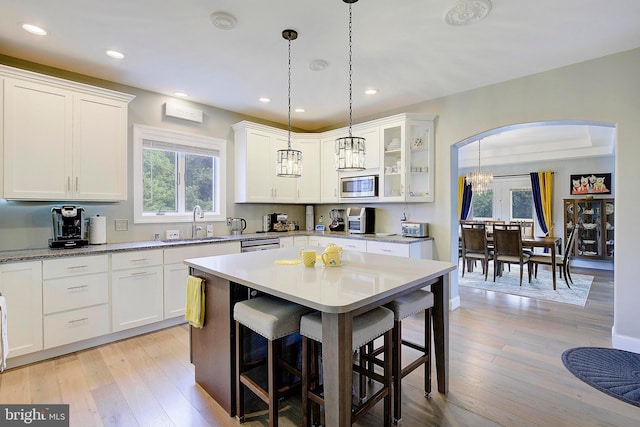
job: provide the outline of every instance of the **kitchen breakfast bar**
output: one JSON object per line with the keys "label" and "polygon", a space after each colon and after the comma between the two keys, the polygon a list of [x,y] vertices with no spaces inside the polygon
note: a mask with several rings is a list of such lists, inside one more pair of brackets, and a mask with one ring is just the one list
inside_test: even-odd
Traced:
{"label": "kitchen breakfast bar", "polygon": [[414,290],[429,286],[435,297],[433,310],[434,346],[438,391],[446,394],[448,386],[448,326],[449,274],[457,265],[447,262],[347,251],[343,253],[341,267],[325,267],[320,264],[312,267],[291,263],[299,258],[299,248],[285,248],[274,250],[189,259],[185,260],[191,274],[205,279],[205,321],[203,329],[191,328],[191,359],[195,366],[196,381],[231,415],[235,415],[234,389],[235,356],[234,351],[233,303],[247,298],[247,288],[268,294],[312,308],[322,313],[323,335],[322,358],[324,375],[325,419],[327,426],[351,426],[352,360],[352,318]]}

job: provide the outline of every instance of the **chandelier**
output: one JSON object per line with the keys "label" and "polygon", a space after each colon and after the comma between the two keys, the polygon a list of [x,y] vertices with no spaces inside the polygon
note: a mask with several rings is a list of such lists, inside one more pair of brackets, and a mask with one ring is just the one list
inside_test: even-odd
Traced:
{"label": "chandelier", "polygon": [[493,173],[487,170],[482,171],[480,165],[481,153],[480,148],[481,138],[478,142],[478,165],[477,169],[468,172],[466,176],[466,180],[472,187],[472,191],[476,193],[481,194],[487,192],[489,186],[493,181]]}
{"label": "chandelier", "polygon": [[336,170],[341,171],[356,171],[365,169],[365,139],[361,137],[356,137],[352,136],[352,13],[351,4],[359,0],[342,0],[349,5],[349,121],[348,136],[336,139],[335,144]]}
{"label": "chandelier", "polygon": [[286,177],[297,178],[302,176],[302,151],[291,149],[291,41],[297,39],[298,34],[295,30],[287,29],[282,32],[282,37],[288,41],[288,140],[287,149],[278,150],[276,154],[276,174],[280,177]]}

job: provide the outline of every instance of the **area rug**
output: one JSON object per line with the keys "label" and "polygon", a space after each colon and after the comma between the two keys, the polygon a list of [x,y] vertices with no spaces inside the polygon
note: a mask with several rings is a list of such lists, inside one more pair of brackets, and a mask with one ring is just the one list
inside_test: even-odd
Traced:
{"label": "area rug", "polygon": [[586,304],[590,288],[594,278],[588,275],[572,274],[573,283],[569,289],[563,278],[556,277],[556,291],[553,290],[552,279],[550,270],[539,270],[537,278],[532,277],[531,283],[528,283],[526,267],[523,276],[523,284],[519,287],[519,269],[518,265],[512,265],[509,272],[506,267],[501,277],[497,277],[495,284],[492,280],[493,272],[491,264],[487,281],[484,280],[484,275],[480,266],[476,266],[473,272],[465,272],[465,277],[461,275],[461,268],[458,269],[458,285],[533,298],[581,306]]}
{"label": "area rug", "polygon": [[566,368],[578,378],[598,390],[623,401],[640,407],[640,354],[615,349],[592,347],[577,347],[565,351],[562,355],[562,360]]}

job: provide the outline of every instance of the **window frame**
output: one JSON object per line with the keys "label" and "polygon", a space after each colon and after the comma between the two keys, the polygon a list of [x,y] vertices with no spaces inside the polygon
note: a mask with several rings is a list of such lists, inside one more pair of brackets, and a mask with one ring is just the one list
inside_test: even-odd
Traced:
{"label": "window frame", "polygon": [[[144,140],[151,140],[174,145],[178,148],[181,146],[186,148],[190,147],[209,151],[213,154],[217,153],[217,166],[214,179],[214,206],[218,206],[218,212],[204,211],[204,221],[218,222],[226,220],[226,207],[227,145],[227,140],[142,125],[134,124],[133,139],[134,209],[134,224],[151,223],[189,223],[193,221],[192,212],[181,212],[177,213],[169,212],[151,214],[143,212],[143,178],[144,174],[143,167],[143,160]],[[184,182],[184,177],[179,181]]]}

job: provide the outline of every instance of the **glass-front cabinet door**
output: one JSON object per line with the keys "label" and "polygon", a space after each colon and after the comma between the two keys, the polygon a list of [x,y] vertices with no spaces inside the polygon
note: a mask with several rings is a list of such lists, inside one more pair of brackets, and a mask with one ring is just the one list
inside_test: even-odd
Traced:
{"label": "glass-front cabinet door", "polygon": [[398,201],[403,202],[432,202],[434,198],[434,116],[418,114],[402,114],[399,121],[381,124],[381,138],[382,150],[380,195],[381,201],[390,202]]}
{"label": "glass-front cabinet door", "polygon": [[577,228],[575,241],[574,256],[579,258],[612,260],[614,256],[614,199],[564,199],[564,237],[566,241],[574,227]]}

